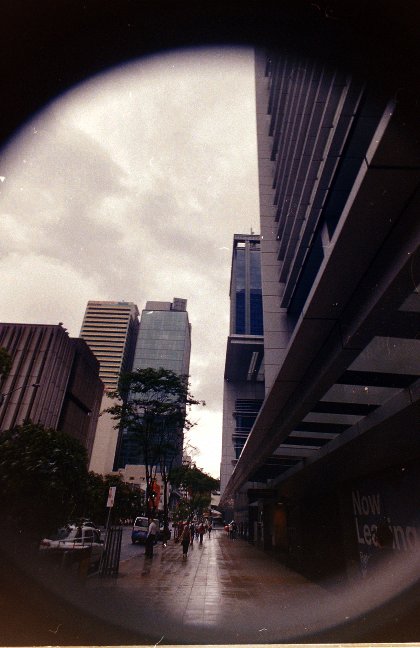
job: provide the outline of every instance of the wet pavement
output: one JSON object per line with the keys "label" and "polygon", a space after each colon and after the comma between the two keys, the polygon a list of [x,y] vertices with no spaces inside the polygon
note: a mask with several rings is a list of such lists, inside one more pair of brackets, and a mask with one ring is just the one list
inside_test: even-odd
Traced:
{"label": "wet pavement", "polygon": [[[420,587],[415,587],[384,607],[381,602],[407,584],[410,575],[416,584],[419,571],[412,562],[401,564],[375,582],[357,579],[351,588],[339,579],[321,584],[312,582],[283,565],[276,559],[242,540],[231,541],[223,530],[206,537],[202,546],[195,542],[185,562],[182,558],[182,547],[171,540],[165,549],[159,543],[152,560],[144,558],[143,547],[130,547],[121,563],[119,577],[82,576],[61,570],[45,570],[45,564],[29,560],[24,571],[13,568],[13,561],[5,561],[0,572],[1,587],[0,606],[0,646],[68,645],[73,646],[186,645],[329,644],[385,642],[393,644],[404,641],[416,646],[420,636]],[[129,530],[124,541],[129,542]]]}
{"label": "wet pavement", "polygon": [[[229,539],[223,530],[213,531],[210,538],[206,537],[202,545],[195,541],[189,552],[187,560],[183,560],[181,546],[170,540],[166,548],[159,544],[152,560],[141,555],[122,561],[118,578],[89,578],[82,597],[95,602],[95,614],[107,621],[143,635],[146,640],[155,643],[280,643],[308,639],[325,629],[331,611],[336,605],[335,593],[308,580],[244,541]],[[345,612],[337,610],[334,622],[345,621]]]}

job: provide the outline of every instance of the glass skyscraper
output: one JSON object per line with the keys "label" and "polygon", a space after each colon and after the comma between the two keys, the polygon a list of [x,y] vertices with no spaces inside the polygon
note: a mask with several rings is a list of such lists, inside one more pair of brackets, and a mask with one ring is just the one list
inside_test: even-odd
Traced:
{"label": "glass skyscraper", "polygon": [[[191,340],[191,328],[186,307],[188,301],[184,299],[174,298],[173,302],[162,302],[148,301],[145,308],[141,314],[140,327],[134,357],[133,370],[150,368],[157,369],[161,368],[172,371],[179,375],[189,375]],[[136,441],[128,432],[123,432],[121,448],[118,460],[118,468],[123,468],[127,465],[134,465],[142,463]],[[180,446],[179,461],[182,461],[182,442]]]}
{"label": "glass skyscraper", "polygon": [[242,450],[262,404],[264,396],[264,352],[260,241],[260,236],[255,234],[235,234],[233,240],[232,263],[230,293],[230,333],[227,345],[225,372],[223,411],[223,426],[221,476],[221,494],[225,487],[241,454]]}
{"label": "glass skyscraper", "polygon": [[173,302],[156,302],[148,301],[141,315],[140,328],[134,356],[133,370],[147,368],[157,369],[162,368],[172,371],[179,375],[184,375],[189,373],[191,342],[191,330],[186,309],[187,300],[174,298]]}
{"label": "glass skyscraper", "polygon": [[236,334],[263,335],[263,319],[261,277],[260,242],[260,236],[251,234],[252,235],[234,235],[232,263],[231,294],[231,317],[230,332]]}

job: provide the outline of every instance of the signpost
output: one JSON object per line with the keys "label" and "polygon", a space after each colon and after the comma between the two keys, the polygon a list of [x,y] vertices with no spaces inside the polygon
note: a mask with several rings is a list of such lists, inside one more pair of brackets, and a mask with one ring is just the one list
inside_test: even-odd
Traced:
{"label": "signpost", "polygon": [[116,576],[118,575],[121,548],[122,532],[122,528],[110,527],[111,510],[114,506],[116,491],[116,487],[112,485],[109,489],[107,503],[108,513],[105,536],[105,550],[102,555],[100,571],[101,576],[109,575]]}
{"label": "signpost", "polygon": [[117,487],[113,486],[109,488],[108,498],[107,502],[108,514],[106,528],[106,534],[107,536],[110,521],[111,511],[114,505],[116,490],[116,488]]}

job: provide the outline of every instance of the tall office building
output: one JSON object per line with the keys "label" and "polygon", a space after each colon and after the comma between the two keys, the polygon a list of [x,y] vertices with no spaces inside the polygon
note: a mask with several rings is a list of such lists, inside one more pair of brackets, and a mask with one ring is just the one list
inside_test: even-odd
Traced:
{"label": "tall office building", "polygon": [[418,150],[402,138],[410,110],[347,73],[319,60],[256,51],[256,96],[259,172],[262,288],[263,292],[265,399],[223,494],[222,506],[234,502],[235,516],[248,516],[249,539],[264,548],[277,551],[294,565],[310,574],[354,570],[356,564],[364,574],[378,549],[370,533],[386,520],[392,531],[394,552],[411,553],[418,547],[420,520],[418,509],[420,442],[418,432],[420,357],[419,325],[420,298],[414,269],[420,235],[418,180]]}
{"label": "tall office building", "polygon": [[[170,370],[179,375],[189,375],[191,344],[191,327],[186,309],[188,301],[184,299],[174,298],[173,302],[148,301],[145,308],[141,314],[140,327],[134,357],[133,370],[149,368],[157,369],[161,368]],[[129,434],[123,433],[121,449],[118,461],[118,467],[123,469],[128,465],[137,465],[142,463],[135,441]],[[177,461],[182,462],[182,443]]]}
{"label": "tall office building", "polygon": [[98,360],[100,376],[105,385],[105,392],[102,400],[101,411],[97,427],[90,465],[90,470],[102,474],[109,474],[114,468],[115,458],[120,441],[121,433],[114,428],[116,422],[104,410],[116,403],[108,397],[107,392],[116,390],[121,373],[131,371],[139,325],[139,312],[137,307],[134,303],[121,301],[89,301],[86,310],[81,328],[80,337],[84,339]]}
{"label": "tall office building", "polygon": [[90,460],[104,386],[99,377],[99,363],[85,342],[77,338],[70,338],[66,330],[60,325],[0,323],[0,344],[12,357],[12,366],[9,374],[3,381],[1,387],[2,395],[0,405],[0,432],[29,421],[66,432],[76,438],[85,446]]}
{"label": "tall office building", "polygon": [[228,337],[224,380],[222,450],[221,469],[221,494],[229,480],[260,408],[264,397],[264,354],[261,270],[261,249],[260,236],[253,234],[248,235],[234,234],[233,245],[230,292],[230,333]]}
{"label": "tall office building", "polygon": [[84,339],[100,363],[100,376],[105,385],[107,392],[117,389],[119,377],[122,372],[131,370],[139,324],[138,320],[139,312],[137,306],[132,302],[96,301],[89,301],[86,310],[81,328],[80,337]]}

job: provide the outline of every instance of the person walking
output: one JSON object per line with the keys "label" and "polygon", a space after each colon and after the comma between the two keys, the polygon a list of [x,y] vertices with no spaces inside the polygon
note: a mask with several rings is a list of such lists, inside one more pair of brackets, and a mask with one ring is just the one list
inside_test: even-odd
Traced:
{"label": "person walking", "polygon": [[191,540],[191,534],[189,524],[188,526],[188,522],[184,527],[182,533],[180,537],[180,541],[182,546],[183,554],[183,560],[186,560],[188,555],[188,551]]}
{"label": "person walking", "polygon": [[207,527],[209,539],[210,539],[211,535],[212,527],[212,523],[210,520],[208,523],[208,527]]}
{"label": "person walking", "polygon": [[149,518],[149,522],[148,533],[146,538],[145,547],[145,555],[148,559],[153,557],[153,550],[156,537],[158,530],[156,522],[151,518]]}
{"label": "person walking", "polygon": [[193,522],[190,525],[190,541],[191,547],[192,549],[193,545],[195,534],[195,526]]}
{"label": "person walking", "polygon": [[203,522],[201,521],[198,528],[199,536],[199,542],[201,546],[203,543],[203,539],[205,531],[205,528]]}

